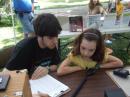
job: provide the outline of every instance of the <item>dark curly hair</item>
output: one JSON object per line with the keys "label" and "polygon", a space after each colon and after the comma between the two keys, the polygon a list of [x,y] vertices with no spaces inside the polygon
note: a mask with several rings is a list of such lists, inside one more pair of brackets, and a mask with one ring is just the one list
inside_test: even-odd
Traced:
{"label": "dark curly hair", "polygon": [[60,24],[56,17],[52,14],[48,13],[41,13],[43,14],[39,14],[33,22],[35,32],[37,36],[41,36],[41,37],[45,36],[49,36],[53,37],[58,36],[58,35],[61,31],[62,29]]}

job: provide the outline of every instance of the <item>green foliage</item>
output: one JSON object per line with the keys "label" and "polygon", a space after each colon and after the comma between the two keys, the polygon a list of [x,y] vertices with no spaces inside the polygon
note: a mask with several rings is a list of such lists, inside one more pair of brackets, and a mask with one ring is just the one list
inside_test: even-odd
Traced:
{"label": "green foliage", "polygon": [[3,70],[2,66],[1,68],[0,66],[0,72]]}
{"label": "green foliage", "polygon": [[124,63],[124,65],[130,65],[130,55],[127,51],[127,47],[130,41],[130,34],[128,33],[123,33],[121,34],[114,34],[113,37],[114,38],[112,42],[112,44],[108,45],[107,46],[113,49],[113,55],[116,56],[121,59]]}
{"label": "green foliage", "polygon": [[[13,26],[12,23],[12,16],[10,15],[5,14],[5,15],[2,16],[0,20],[0,27],[12,27]],[[14,25],[16,26],[20,26],[19,22],[16,17],[16,15],[13,16],[14,18],[13,22],[14,20]]]}
{"label": "green foliage", "polygon": [[12,26],[12,20],[11,16],[4,16],[6,17],[1,17],[0,23],[0,27],[5,27]]}
{"label": "green foliage", "polygon": [[6,0],[0,0],[0,7],[2,7],[5,3]]}
{"label": "green foliage", "polygon": [[0,0],[0,8],[3,8],[6,13],[9,13],[10,11],[10,0]]}
{"label": "green foliage", "polygon": [[73,39],[72,37],[68,37],[66,38],[61,38],[60,41],[60,50],[61,60],[65,59],[67,55],[71,50],[72,48],[71,49],[72,45]]}
{"label": "green foliage", "polygon": [[125,50],[119,49],[113,49],[114,53],[112,54],[114,55],[121,59],[124,63],[124,65],[130,65],[130,56]]}

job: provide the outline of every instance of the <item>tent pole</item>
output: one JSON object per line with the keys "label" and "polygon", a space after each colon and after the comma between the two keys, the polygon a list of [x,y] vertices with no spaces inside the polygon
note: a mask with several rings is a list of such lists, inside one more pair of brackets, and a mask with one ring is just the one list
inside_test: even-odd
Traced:
{"label": "tent pole", "polygon": [[12,21],[12,25],[14,34],[14,41],[16,45],[16,35],[15,31],[14,18],[14,14],[12,8],[12,1],[10,0],[10,8]]}

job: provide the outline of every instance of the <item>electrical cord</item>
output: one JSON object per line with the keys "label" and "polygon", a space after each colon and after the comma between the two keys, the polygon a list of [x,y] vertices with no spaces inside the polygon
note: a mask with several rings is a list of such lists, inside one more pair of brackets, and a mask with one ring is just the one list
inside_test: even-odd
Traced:
{"label": "electrical cord", "polygon": [[85,83],[86,82],[87,82],[88,77],[92,76],[93,75],[97,72],[97,69],[98,71],[100,67],[99,64],[95,64],[97,65],[93,68],[88,69],[86,70],[86,74],[83,80],[81,80],[81,81],[75,92],[73,93],[71,97],[76,97]]}

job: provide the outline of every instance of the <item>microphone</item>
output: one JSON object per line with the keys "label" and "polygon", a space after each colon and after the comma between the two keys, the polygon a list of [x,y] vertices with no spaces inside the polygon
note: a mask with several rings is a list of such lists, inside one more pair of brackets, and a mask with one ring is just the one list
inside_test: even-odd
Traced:
{"label": "microphone", "polygon": [[100,68],[99,64],[95,64],[97,65],[93,68],[88,68],[90,69],[86,70],[86,74],[83,80],[81,80],[81,81],[75,92],[73,93],[71,97],[76,97],[77,95],[78,94],[85,83],[87,81],[88,77],[94,75],[97,71],[98,69],[99,71],[99,66]]}
{"label": "microphone", "polygon": [[87,76],[91,76],[95,74],[97,71],[98,70],[100,69],[100,65],[99,64],[95,64],[97,65],[93,68],[88,69],[86,72]]}

